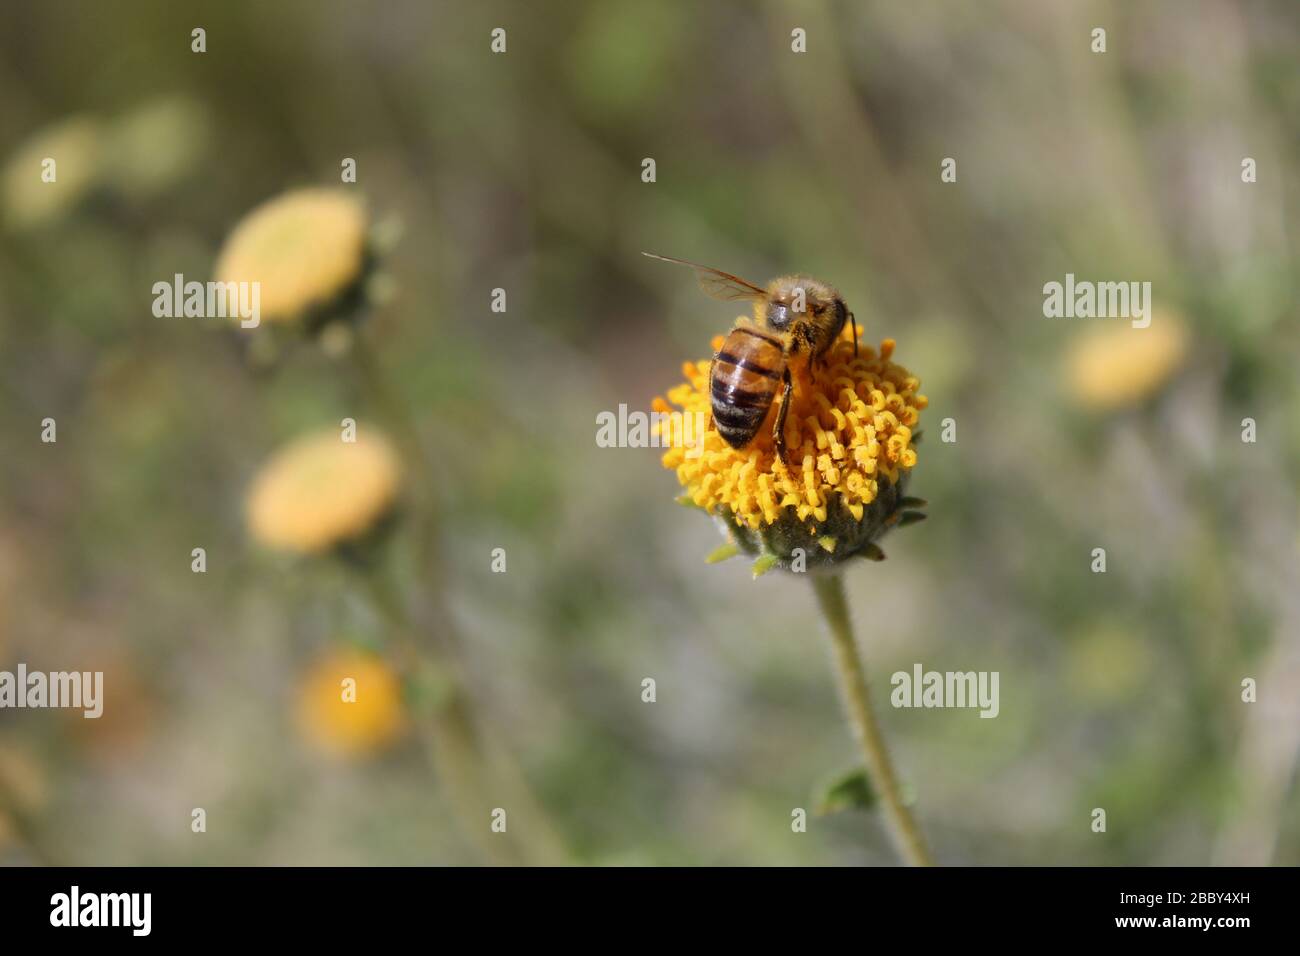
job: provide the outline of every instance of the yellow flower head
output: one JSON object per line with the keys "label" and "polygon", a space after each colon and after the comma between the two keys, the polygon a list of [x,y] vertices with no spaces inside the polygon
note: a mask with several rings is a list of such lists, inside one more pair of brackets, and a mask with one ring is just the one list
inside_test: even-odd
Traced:
{"label": "yellow flower head", "polygon": [[[101,183],[105,132],[102,123],[91,115],[70,117],[39,131],[18,148],[0,174],[0,187],[7,221],[13,226],[23,228],[41,225],[55,221],[67,214]],[[51,182],[45,179],[47,159],[53,161]]]}
{"label": "yellow flower head", "polygon": [[406,725],[401,682],[395,671],[378,656],[357,651],[338,651],[319,659],[302,678],[297,694],[297,723],[305,739],[324,752],[343,757],[357,756],[380,751],[399,738]]}
{"label": "yellow flower head", "polygon": [[343,298],[363,279],[367,257],[367,216],[362,203],[340,188],[314,188],[295,191],[268,201],[248,214],[228,237],[215,265],[215,282],[260,282],[260,318],[272,322],[291,322]]}
{"label": "yellow flower head", "polygon": [[1087,331],[1072,345],[1065,358],[1065,381],[1071,397],[1083,407],[1099,411],[1112,411],[1138,405],[1158,391],[1182,365],[1187,352],[1188,336],[1184,323],[1178,315],[1170,312],[1156,312],[1147,328],[1135,328],[1126,322]]}
{"label": "yellow flower head", "polygon": [[254,479],[246,500],[246,519],[251,536],[261,544],[274,549],[303,554],[318,554],[358,539],[377,526],[393,507],[402,481],[398,455],[386,438],[371,431],[359,432],[354,442],[343,441],[338,429],[329,429],[296,440],[266,463]]}
{"label": "yellow flower head", "polygon": [[176,185],[201,162],[208,151],[211,135],[208,116],[201,105],[182,95],[167,94],[143,102],[115,120],[108,132],[109,168],[113,187],[134,199],[152,197]]}
{"label": "yellow flower head", "polygon": [[[685,500],[724,520],[734,546],[759,558],[756,573],[773,566],[789,567],[796,549],[802,549],[807,565],[837,563],[854,556],[880,557],[874,542],[886,529],[921,518],[921,514],[904,510],[924,503],[901,495],[907,476],[918,460],[912,441],[920,413],[928,405],[915,376],[891,360],[895,343],[887,338],[877,350],[861,345],[856,355],[853,336],[847,330],[811,369],[805,360],[790,361],[794,388],[784,430],[789,465],[776,452],[771,432],[782,398],[778,395],[755,439],[741,450],[730,447],[718,433],[710,415],[710,360],[684,364],[685,381],[654,402],[660,437],[670,447],[662,459],[664,467],[674,470],[685,491]],[[701,447],[683,439],[683,430],[672,406],[689,416],[698,413],[709,420]],[[724,341],[719,337],[713,343],[715,353]]]}

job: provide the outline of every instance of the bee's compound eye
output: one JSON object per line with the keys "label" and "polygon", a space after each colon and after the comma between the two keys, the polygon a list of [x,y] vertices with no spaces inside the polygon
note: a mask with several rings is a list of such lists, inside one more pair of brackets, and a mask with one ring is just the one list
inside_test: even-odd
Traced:
{"label": "bee's compound eye", "polygon": [[766,315],[767,327],[777,331],[786,329],[790,322],[790,313],[788,307],[783,303],[773,301],[768,304]]}

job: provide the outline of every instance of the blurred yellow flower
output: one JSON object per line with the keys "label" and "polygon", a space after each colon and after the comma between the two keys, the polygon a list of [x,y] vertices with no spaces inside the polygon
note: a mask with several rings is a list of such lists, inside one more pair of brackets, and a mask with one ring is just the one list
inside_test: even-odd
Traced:
{"label": "blurred yellow flower", "polygon": [[258,206],[239,223],[227,239],[214,268],[215,282],[260,282],[260,318],[273,322],[289,322],[301,317],[314,308],[328,305],[341,297],[364,276],[368,218],[362,203],[341,188],[312,188],[291,192]]}
{"label": "blurred yellow flower", "polygon": [[301,680],[297,694],[296,716],[299,729],[305,739],[321,751],[340,756],[357,756],[380,751],[400,737],[406,725],[401,680],[395,671],[378,656],[353,650],[343,650],[331,653],[314,663]]}
{"label": "blurred yellow flower", "polygon": [[175,185],[198,165],[208,151],[211,135],[209,116],[200,104],[183,95],[167,94],[145,101],[113,121],[107,135],[108,168],[113,188],[134,199],[152,196]]}
{"label": "blurred yellow flower", "polygon": [[[75,115],[38,131],[16,150],[0,174],[0,187],[7,221],[11,226],[22,228],[49,223],[67,214],[98,184],[102,171],[104,130],[100,121],[89,115]],[[47,182],[44,178],[46,158],[53,160],[54,181]]]}
{"label": "blurred yellow flower", "polygon": [[1147,328],[1134,328],[1128,323],[1117,323],[1086,331],[1072,344],[1065,357],[1064,380],[1070,396],[1083,407],[1099,411],[1111,411],[1137,405],[1160,390],[1182,365],[1188,348],[1188,334],[1183,320],[1175,313],[1157,311]]}
{"label": "blurred yellow flower", "polygon": [[246,500],[247,525],[252,538],[270,548],[303,554],[316,554],[357,539],[376,526],[394,506],[401,483],[401,469],[397,453],[385,437],[371,430],[359,431],[354,442],[344,441],[338,429],[328,429],[298,439],[272,457],[255,477]]}
{"label": "blurred yellow flower", "polygon": [[[793,548],[815,541],[817,557],[837,561],[863,552],[883,530],[897,522],[903,508],[922,503],[900,497],[904,478],[918,460],[911,436],[928,399],[919,393],[919,379],[891,360],[895,342],[887,338],[877,351],[864,344],[855,357],[853,339],[848,329],[824,356],[813,380],[805,361],[791,362],[794,389],[785,427],[790,466],[777,455],[770,430],[782,398],[778,395],[755,439],[743,449],[732,448],[719,435],[710,413],[710,361],[688,362],[682,368],[687,380],[653,402],[653,409],[662,414],[656,429],[669,450],[662,456],[663,467],[674,470],[689,502],[727,521],[733,539],[748,553],[764,552],[784,565]],[[672,418],[673,406],[690,416],[697,413],[708,417],[702,448],[692,448]],[[712,342],[716,353],[724,340],[719,336]]]}

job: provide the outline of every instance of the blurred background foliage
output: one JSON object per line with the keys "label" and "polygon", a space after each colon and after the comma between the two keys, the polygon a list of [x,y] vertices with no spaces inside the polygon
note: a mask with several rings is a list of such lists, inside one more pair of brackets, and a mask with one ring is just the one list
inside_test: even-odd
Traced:
{"label": "blurred background foliage", "polygon": [[[0,11],[0,668],[104,669],[108,704],[100,722],[54,711],[0,711],[0,861],[89,863],[453,863],[479,860],[418,747],[386,710],[372,746],[325,754],[299,726],[331,647],[383,646],[385,627],[333,565],[274,559],[246,540],[242,498],[260,462],[287,440],[350,415],[370,421],[349,375],[310,345],[254,372],[229,322],[153,317],[151,284],[176,274],[206,280],[222,240],[246,210],[294,186],[337,184],[342,157],[357,159],[359,192],[376,218],[399,218],[404,235],[379,266],[395,291],[366,327],[388,381],[412,411],[437,479],[439,580],[420,579],[409,522],[392,545],[406,587],[445,594],[472,685],[577,860],[608,864],[891,863],[886,837],[863,811],[842,811],[792,834],[789,813],[853,763],[807,582],[702,564],[718,532],[672,501],[678,487],[654,451],[596,448],[595,414],[662,394],[735,316],[642,249],[695,259],[756,279],[805,270],[839,285],[871,340],[891,336],[931,400],[913,490],[931,500],[930,521],[887,542],[890,561],[857,569],[846,581],[879,700],[895,669],[1000,670],[1001,715],[886,708],[882,717],[939,859],[954,864],[1300,862],[1296,759],[1300,720],[1300,347],[1296,310],[1300,6],[1283,2],[708,3],[48,3]],[[1041,286],[1070,272],[1082,279],[1152,281],[1159,326],[1181,328],[1177,346],[1155,350],[1103,321],[1044,319]],[[59,155],[59,192],[35,185],[43,155]],[[1240,702],[1241,678],[1259,681],[1259,704]],[[508,53],[489,52],[489,30],[507,28]],[[1089,573],[1092,548],[1107,549],[1108,573]],[[1090,832],[1091,808],[1107,808],[1108,833]],[[190,808],[207,809],[208,833],[191,833]],[[1089,52],[1093,27],[1107,28],[1108,53]],[[792,28],[807,30],[808,54],[790,53]],[[508,290],[507,314],[488,310],[494,287]],[[942,158],[957,158],[958,182],[940,182]],[[192,27],[207,29],[207,53],[190,52]],[[58,443],[40,443],[44,417],[57,419]],[[207,548],[208,573],[190,572],[195,546]],[[641,702],[642,678],[657,679],[658,703]],[[1258,183],[1240,181],[1244,156],[1258,161]],[[640,181],[642,158],[657,160],[657,183]],[[490,572],[494,547],[507,551],[508,573]],[[1258,442],[1241,442],[1242,418],[1258,422]],[[957,442],[937,440],[950,416]]]}

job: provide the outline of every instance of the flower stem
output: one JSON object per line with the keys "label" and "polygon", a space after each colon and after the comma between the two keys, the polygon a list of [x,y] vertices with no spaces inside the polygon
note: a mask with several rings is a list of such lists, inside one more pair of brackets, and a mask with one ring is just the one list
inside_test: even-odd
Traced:
{"label": "flower stem", "polygon": [[[485,825],[492,802],[483,775],[474,733],[461,711],[459,687],[453,683],[444,693],[447,699],[434,708],[422,708],[416,726],[421,742],[432,759],[452,809],[465,833],[481,854],[495,866],[520,863],[510,844],[492,840]],[[363,572],[373,605],[387,629],[385,648],[407,679],[417,676],[428,678],[430,671],[447,683],[451,681],[447,663],[435,657],[428,648],[416,649],[410,624],[400,598],[382,568],[368,567]]]}
{"label": "flower stem", "polygon": [[423,729],[430,756],[446,773],[453,801],[482,837],[482,814],[496,803],[510,804],[510,815],[526,838],[510,840],[516,859],[503,858],[500,835],[490,835],[489,860],[540,865],[561,865],[570,862],[569,853],[544,807],[534,794],[524,774],[473,701],[461,664],[458,636],[440,586],[445,578],[442,557],[437,547],[438,529],[437,505],[433,493],[439,484],[424,449],[420,433],[404,399],[392,388],[368,340],[358,334],[351,352],[363,393],[395,436],[411,475],[416,506],[415,559],[420,579],[428,584],[419,595],[423,611],[418,624],[411,619],[402,592],[385,570],[369,574],[371,597],[393,631],[402,636],[400,650],[411,668],[437,672],[443,684],[444,699]]}
{"label": "flower stem", "polygon": [[825,574],[812,577],[817,600],[830,632],[842,700],[848,721],[859,744],[871,778],[871,785],[881,800],[888,831],[899,855],[909,866],[934,866],[917,822],[901,797],[898,781],[885,741],[873,712],[863,665],[853,636],[842,576],[838,574]]}
{"label": "flower stem", "polygon": [[[436,682],[439,700],[415,708],[419,735],[446,788],[452,808],[479,851],[495,865],[556,865],[568,862],[567,853],[519,771],[496,751],[487,729],[476,712],[456,663],[429,641],[420,641],[408,614],[400,589],[391,579],[386,566],[371,564],[360,569],[374,608],[386,626],[386,650],[407,677]],[[517,824],[508,838],[488,832],[489,813],[498,804],[508,807]]]}
{"label": "flower stem", "polygon": [[352,363],[358,375],[361,391],[390,429],[411,474],[412,493],[418,501],[417,520],[419,526],[416,538],[417,560],[426,574],[435,579],[441,574],[435,543],[438,535],[436,503],[433,499],[433,490],[439,486],[438,476],[433,473],[417,426],[405,402],[391,386],[370,343],[362,330],[357,333],[351,349]]}

